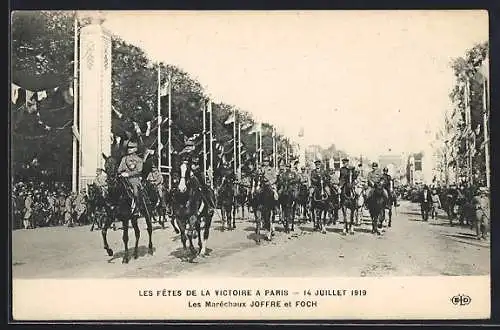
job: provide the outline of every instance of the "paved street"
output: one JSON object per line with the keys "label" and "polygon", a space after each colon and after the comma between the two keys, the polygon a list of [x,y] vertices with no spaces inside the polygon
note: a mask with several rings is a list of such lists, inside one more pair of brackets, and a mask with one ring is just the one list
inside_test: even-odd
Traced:
{"label": "paved street", "polygon": [[[280,276],[300,277],[321,276],[413,276],[466,275],[487,275],[490,271],[490,241],[476,241],[470,227],[450,227],[441,210],[440,218],[422,222],[416,205],[403,200],[393,220],[393,225],[381,237],[371,234],[366,210],[363,224],[356,228],[355,235],[342,236],[340,224],[329,228],[327,235],[311,231],[312,223],[301,224],[292,235],[278,232],[272,242],[262,241],[261,245],[256,245],[254,238],[254,223],[250,220],[237,220],[237,230],[221,232],[221,222],[217,219],[213,224],[208,246],[209,256],[199,257],[192,263],[180,260],[183,253],[181,241],[170,226],[163,230],[156,225],[153,236],[153,243],[156,249],[153,257],[147,254],[147,231],[141,231],[140,257],[125,265],[121,263],[123,244],[121,238],[121,230],[109,231],[108,240],[115,253],[115,257],[108,257],[103,248],[100,231],[90,232],[88,226],[74,228],[58,227],[14,231],[12,237],[13,278],[127,278],[150,277],[242,276],[255,277]],[[131,242],[133,246],[134,234],[130,228]]]}

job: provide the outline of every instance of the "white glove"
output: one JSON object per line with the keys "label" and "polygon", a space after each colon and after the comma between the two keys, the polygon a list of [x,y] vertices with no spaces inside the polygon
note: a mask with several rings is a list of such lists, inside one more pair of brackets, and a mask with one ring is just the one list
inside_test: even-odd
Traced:
{"label": "white glove", "polygon": [[120,175],[123,177],[127,177],[130,175],[126,172],[124,172]]}

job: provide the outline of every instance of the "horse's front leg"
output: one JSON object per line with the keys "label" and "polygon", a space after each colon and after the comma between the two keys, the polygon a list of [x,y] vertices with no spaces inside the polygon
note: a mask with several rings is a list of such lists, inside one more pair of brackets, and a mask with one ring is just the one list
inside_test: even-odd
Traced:
{"label": "horse's front leg", "polygon": [[128,229],[129,219],[127,219],[122,221],[123,233],[122,239],[124,244],[124,255],[122,261],[122,263],[127,263],[129,262],[128,249],[128,239],[129,241],[128,233]]}
{"label": "horse's front leg", "polygon": [[107,231],[110,226],[110,224],[111,220],[107,220],[102,227],[101,231],[104,247],[104,248],[109,256],[113,256],[113,250],[110,248],[109,247],[107,240]]}
{"label": "horse's front leg", "polygon": [[231,204],[232,218],[232,225],[231,229],[236,229],[236,225],[235,221],[236,217],[237,205],[233,198],[233,203]]}
{"label": "horse's front leg", "polygon": [[138,258],[138,247],[140,236],[140,230],[138,224],[138,218],[135,216],[133,216],[131,220],[132,226],[134,230],[135,236],[134,256],[134,260]]}
{"label": "horse's front leg", "polygon": [[145,219],[147,227],[148,237],[148,254],[153,255],[153,250],[152,235],[153,231],[152,224],[152,220],[149,213],[146,208],[145,213]]}
{"label": "horse's front leg", "polygon": [[350,216],[349,229],[349,233],[352,235],[354,235],[354,224],[355,208],[353,207],[351,208],[350,209]]}

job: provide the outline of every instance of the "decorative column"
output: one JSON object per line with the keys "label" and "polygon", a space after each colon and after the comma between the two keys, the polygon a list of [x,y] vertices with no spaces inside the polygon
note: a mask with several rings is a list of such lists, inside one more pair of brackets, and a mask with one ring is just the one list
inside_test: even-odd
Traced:
{"label": "decorative column", "polygon": [[79,126],[81,142],[80,177],[80,187],[84,188],[96,178],[96,168],[104,168],[104,159],[101,154],[109,156],[111,151],[111,40],[110,33],[103,28],[101,19],[94,19],[91,24],[81,29],[80,50],[80,79],[79,83],[80,97],[80,115]]}

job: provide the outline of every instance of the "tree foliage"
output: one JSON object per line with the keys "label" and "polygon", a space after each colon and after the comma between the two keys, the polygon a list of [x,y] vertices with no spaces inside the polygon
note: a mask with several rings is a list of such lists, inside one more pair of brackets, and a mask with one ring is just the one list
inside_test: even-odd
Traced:
{"label": "tree foliage", "polygon": [[[23,88],[33,91],[44,90],[71,84],[73,80],[74,38],[74,25],[75,13],[59,11],[33,11],[31,12],[15,12],[12,16],[12,81]],[[156,118],[157,110],[157,76],[158,64],[151,62],[142,49],[130,44],[116,36],[112,36],[112,106],[124,116],[120,119],[113,117],[113,133],[125,137],[125,131],[133,128],[132,123],[136,122],[145,130],[146,122]],[[40,168],[56,169],[54,175],[69,180],[71,172],[71,152],[72,140],[71,125],[61,130],[48,130],[38,123],[38,117],[19,110],[20,106],[12,106],[12,159],[15,172],[20,172],[36,157],[40,162]],[[201,84],[180,68],[160,62],[162,85],[171,77],[172,91],[172,139],[174,152],[178,152],[185,146],[185,139],[202,132],[202,104],[208,100]],[[243,125],[255,123],[250,113],[238,109],[233,105],[219,103],[212,106],[213,124],[213,135],[217,143],[224,145],[227,159],[231,158],[233,127],[224,123],[234,110],[238,110],[238,118]],[[72,120],[73,114],[72,106],[64,103],[61,88],[59,92],[49,93],[48,98],[38,104],[39,113],[45,123],[53,127],[59,126],[67,120]],[[243,149],[247,157],[255,152],[255,134],[249,135],[244,129],[241,134]],[[263,145],[268,154],[272,151],[271,125],[264,123]],[[168,96],[162,99],[162,116],[167,117]],[[80,26],[85,26],[90,21],[79,19]]]}
{"label": "tree foliage", "polygon": [[[473,172],[479,179],[480,183],[484,182],[485,174],[484,139],[483,112],[483,83],[477,79],[478,72],[484,60],[488,54],[488,42],[483,42],[478,44],[466,51],[465,56],[456,58],[451,62],[451,66],[454,72],[455,78],[455,83],[449,96],[455,106],[453,117],[455,118],[451,139],[452,147],[458,152],[449,160],[449,164],[456,164],[464,176],[467,162],[467,139],[469,139],[469,148],[473,154]],[[466,98],[468,98],[470,111],[470,127],[472,132],[468,132],[467,127],[466,115],[468,110],[467,106]],[[467,96],[465,86],[467,80],[470,85],[469,93]],[[470,135],[474,135],[473,139]]]}

